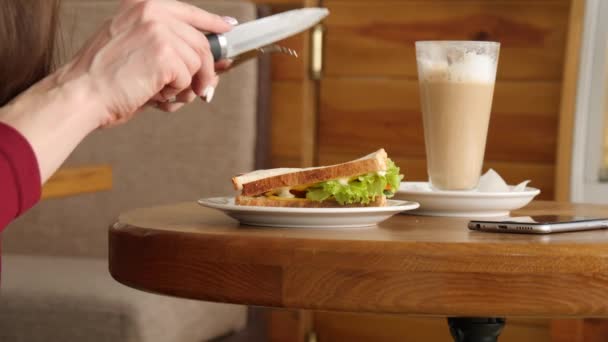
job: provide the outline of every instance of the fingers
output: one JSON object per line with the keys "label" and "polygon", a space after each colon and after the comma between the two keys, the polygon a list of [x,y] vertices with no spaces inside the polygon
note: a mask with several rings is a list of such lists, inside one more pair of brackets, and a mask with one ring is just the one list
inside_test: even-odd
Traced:
{"label": "fingers", "polygon": [[186,104],[194,101],[198,96],[190,89],[186,89],[181,92],[176,96],[174,100],[160,103],[155,103],[155,106],[159,109],[166,112],[174,112],[182,108]]}
{"label": "fingers", "polygon": [[172,113],[177,111],[182,108],[185,104],[183,103],[176,102],[172,103],[166,102],[165,103],[161,103],[157,105],[157,107],[158,109],[166,112],[170,112]]}
{"label": "fingers", "polygon": [[213,98],[215,94],[215,91],[219,82],[219,76],[214,73],[208,80],[199,78],[197,74],[193,79],[192,84],[192,89],[202,89],[200,92],[195,90],[195,93],[199,95],[202,99],[208,103],[210,103]]}
{"label": "fingers", "polygon": [[193,101],[197,98],[197,94],[196,94],[190,89],[186,89],[176,96],[176,102],[184,103],[185,104],[189,103]]}
{"label": "fingers", "polygon": [[[165,111],[177,111],[183,104],[191,102],[198,96],[206,98],[213,98],[214,89],[217,84],[212,55],[209,50],[208,42],[200,32],[185,24],[174,20],[169,24],[172,37],[168,39],[176,54],[186,67],[189,76],[189,82],[186,83],[184,70],[180,74],[180,78],[165,86],[158,94],[153,97],[153,100],[159,103],[158,108]],[[174,62],[176,58],[168,58]]]}
{"label": "fingers", "polygon": [[198,55],[198,63],[190,66],[190,70],[194,76],[191,86],[192,89],[198,96],[202,96],[205,88],[215,75],[213,57],[207,39],[197,30],[188,25],[182,23],[176,20],[175,20],[169,24],[176,37],[176,40],[183,42],[183,45],[188,46],[192,49],[194,49]]}
{"label": "fingers", "polygon": [[162,83],[165,84],[164,88],[160,91],[161,99],[167,101],[175,97],[185,89],[190,88],[192,81],[192,74],[189,67],[186,64],[186,62],[180,61],[176,55],[175,60],[171,63],[172,65],[165,71],[167,74]]}
{"label": "fingers", "polygon": [[144,1],[146,0],[121,0],[120,3],[121,8],[129,8],[136,4],[140,2]]}
{"label": "fingers", "polygon": [[206,88],[203,93],[202,98],[202,99],[208,103],[210,103],[215,95],[215,91],[218,85],[219,81],[219,76],[215,75],[211,81],[211,82]]}
{"label": "fingers", "polygon": [[223,59],[225,60],[221,60],[215,63],[215,69],[216,73],[222,73],[226,71],[232,66],[233,62],[233,60],[229,59]]}
{"label": "fingers", "polygon": [[[179,57],[185,64],[193,77],[190,78],[192,82],[187,85],[192,88],[196,95],[201,96],[211,83],[213,83],[216,76],[213,57],[207,40],[204,35],[193,27],[177,19],[168,16],[164,18],[166,27],[171,31],[172,37],[167,39],[171,44]],[[165,86],[161,93],[161,100],[167,100],[180,94],[186,88],[181,88],[174,82],[169,86]],[[227,68],[227,61],[219,65]],[[178,81],[179,86],[184,84]]]}
{"label": "fingers", "polygon": [[[150,49],[149,55],[154,56],[154,63],[151,67],[156,69],[159,76],[159,94],[154,95],[154,99],[163,102],[175,97],[185,89],[189,89],[192,82],[192,77],[197,71],[201,69],[201,58],[198,52],[186,43],[171,29],[166,24],[154,23],[148,23],[140,28],[148,34],[150,44],[147,44],[146,49]],[[183,23],[182,26],[188,26]]]}
{"label": "fingers", "polygon": [[195,51],[201,56],[205,54],[210,54],[210,47],[209,42],[205,36],[199,31],[193,27],[178,20],[171,18],[167,18],[167,24],[169,28],[173,33],[176,37],[175,38],[187,45]]}
{"label": "fingers", "polygon": [[177,38],[197,51],[201,59],[201,64],[194,78],[191,86],[194,92],[199,96],[203,96],[203,92],[210,84],[216,76],[216,71],[224,71],[228,69],[233,62],[230,60],[224,60],[214,64],[213,56],[210,49],[208,40],[197,30],[192,27],[177,20],[171,20],[170,26]]}
{"label": "fingers", "polygon": [[173,0],[122,0],[123,8],[127,8],[118,18],[111,28],[115,32],[127,32],[141,29],[150,29],[148,43],[154,44],[146,46],[147,54],[155,55],[154,62],[150,67],[158,70],[159,77],[155,95],[149,98],[146,102],[156,104],[157,108],[164,111],[173,112],[178,110],[185,104],[193,101],[196,97],[200,97],[209,102],[213,99],[219,79],[216,73],[216,68],[221,71],[230,67],[230,61],[223,61],[215,64],[210,50],[209,43],[200,30],[219,33],[228,31],[237,20],[230,18],[223,18],[200,9],[194,6]]}
{"label": "fingers", "polygon": [[151,98],[148,104],[152,103],[161,102],[166,102],[167,100],[163,97],[161,93],[159,92]]}
{"label": "fingers", "polygon": [[[155,100],[158,98],[164,98],[164,96],[156,96],[150,101],[146,105],[153,106],[160,110],[167,112],[175,112],[182,108],[186,104],[193,102],[197,98],[197,94],[191,89],[186,89],[181,92],[174,98],[167,100]],[[219,83],[219,76],[215,76],[212,81],[204,90],[201,99],[209,103],[213,100],[215,94],[215,90]]]}
{"label": "fingers", "polygon": [[202,63],[203,65],[194,77],[193,90],[200,96],[207,96],[205,92],[213,91],[211,88],[215,89],[215,84],[214,83],[217,76],[214,69],[214,61],[213,57],[211,53],[208,53],[202,56]]}
{"label": "fingers", "polygon": [[173,18],[189,25],[199,30],[208,32],[221,33],[229,31],[236,19],[228,17],[224,18],[201,9],[193,5],[173,0],[123,0],[123,14],[118,16],[119,20],[113,27],[114,30],[119,30],[139,24],[143,22],[158,21],[162,21],[168,18]]}
{"label": "fingers", "polygon": [[160,102],[162,101],[149,100],[142,109],[145,107],[152,107],[162,111],[169,112],[174,112],[180,109],[181,109],[181,107],[185,105],[184,103],[172,102]]}
{"label": "fingers", "polygon": [[199,8],[193,5],[177,1],[172,1],[164,4],[166,9],[178,19],[187,23],[200,30],[217,33],[221,33],[228,32],[232,27],[231,23],[227,22],[228,21],[235,20],[233,18],[225,19],[215,14],[210,13]]}

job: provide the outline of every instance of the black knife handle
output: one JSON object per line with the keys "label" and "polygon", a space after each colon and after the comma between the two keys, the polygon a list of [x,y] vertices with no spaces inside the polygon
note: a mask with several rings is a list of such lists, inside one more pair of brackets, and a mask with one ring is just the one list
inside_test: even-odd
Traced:
{"label": "black knife handle", "polygon": [[210,33],[205,35],[209,42],[210,49],[212,53],[215,62],[225,58],[226,49],[224,36],[217,34]]}

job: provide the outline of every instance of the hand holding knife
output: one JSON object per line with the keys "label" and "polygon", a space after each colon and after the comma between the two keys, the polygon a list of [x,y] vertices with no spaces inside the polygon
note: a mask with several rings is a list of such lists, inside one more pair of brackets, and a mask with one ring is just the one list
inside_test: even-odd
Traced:
{"label": "hand holding knife", "polygon": [[209,41],[214,60],[231,59],[245,53],[268,45],[296,34],[304,31],[310,28],[319,22],[329,14],[328,10],[324,8],[303,8],[280,13],[238,25],[228,32],[223,34],[207,34],[206,36]]}

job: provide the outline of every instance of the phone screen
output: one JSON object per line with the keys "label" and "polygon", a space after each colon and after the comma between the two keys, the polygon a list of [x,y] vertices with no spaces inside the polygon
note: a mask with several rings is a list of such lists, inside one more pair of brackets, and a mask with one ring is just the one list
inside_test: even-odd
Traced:
{"label": "phone screen", "polygon": [[513,220],[513,222],[526,222],[536,224],[545,224],[564,223],[581,222],[597,220],[606,220],[606,218],[591,217],[581,216],[553,215],[540,215],[538,216],[533,216],[525,217],[525,219],[531,219],[529,220]]}
{"label": "phone screen", "polygon": [[545,234],[552,233],[571,231],[608,228],[608,219],[604,218],[580,216],[560,215],[541,215],[537,216],[532,216],[512,217],[504,219],[493,219],[477,221],[475,220],[470,221],[468,225],[469,229],[494,232],[527,233]]}

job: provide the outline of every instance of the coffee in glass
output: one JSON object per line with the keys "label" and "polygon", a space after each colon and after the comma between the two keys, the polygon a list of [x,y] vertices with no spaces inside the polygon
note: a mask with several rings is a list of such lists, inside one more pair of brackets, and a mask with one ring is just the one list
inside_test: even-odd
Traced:
{"label": "coffee in glass", "polygon": [[421,104],[423,119],[427,161],[427,169],[431,186],[438,190],[472,190],[476,188],[482,171],[489,122],[492,104],[500,44],[495,42],[461,41],[416,41],[416,48]]}

